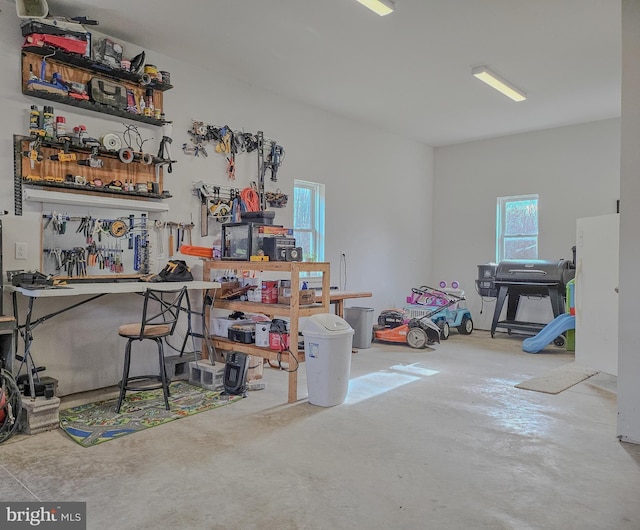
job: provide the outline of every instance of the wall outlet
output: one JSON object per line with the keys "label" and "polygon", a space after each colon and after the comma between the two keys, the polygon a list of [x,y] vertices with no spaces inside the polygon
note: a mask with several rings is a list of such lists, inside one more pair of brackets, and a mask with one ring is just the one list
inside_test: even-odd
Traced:
{"label": "wall outlet", "polygon": [[27,243],[15,243],[15,259],[18,260],[27,260],[28,256],[28,250]]}

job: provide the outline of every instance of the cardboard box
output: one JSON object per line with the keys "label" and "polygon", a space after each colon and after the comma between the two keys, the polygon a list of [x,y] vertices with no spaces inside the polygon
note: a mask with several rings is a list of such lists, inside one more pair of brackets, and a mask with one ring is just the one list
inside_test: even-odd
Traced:
{"label": "cardboard box", "polygon": [[[305,289],[299,291],[299,305],[310,305],[315,303],[316,293],[315,289]],[[291,288],[281,287],[280,286],[278,296],[278,304],[290,304],[291,298]]]}

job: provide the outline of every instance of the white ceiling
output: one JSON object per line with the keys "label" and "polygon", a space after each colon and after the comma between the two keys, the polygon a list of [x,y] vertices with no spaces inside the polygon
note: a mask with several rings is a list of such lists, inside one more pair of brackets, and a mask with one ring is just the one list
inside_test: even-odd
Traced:
{"label": "white ceiling", "polygon": [[[51,15],[88,16],[99,20],[101,32],[192,63],[340,115],[436,146],[616,117],[620,115],[621,59],[621,0],[396,0],[396,11],[385,17],[377,16],[353,0],[108,0],[47,0]],[[527,101],[516,104],[471,76],[471,68],[483,63],[529,94]]]}

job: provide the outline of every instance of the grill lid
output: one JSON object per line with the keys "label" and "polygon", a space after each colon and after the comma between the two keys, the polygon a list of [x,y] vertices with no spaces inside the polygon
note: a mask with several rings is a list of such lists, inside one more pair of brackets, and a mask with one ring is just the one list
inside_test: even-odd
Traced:
{"label": "grill lid", "polygon": [[564,284],[564,279],[568,275],[564,272],[574,268],[571,261],[564,259],[558,260],[504,260],[499,263],[496,271],[495,282],[502,284],[540,284],[549,285]]}

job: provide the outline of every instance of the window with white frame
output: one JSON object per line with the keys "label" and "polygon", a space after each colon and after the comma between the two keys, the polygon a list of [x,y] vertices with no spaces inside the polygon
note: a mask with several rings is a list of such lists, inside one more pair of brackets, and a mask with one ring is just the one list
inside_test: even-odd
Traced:
{"label": "window with white frame", "polygon": [[503,260],[525,260],[538,258],[538,194],[504,197],[497,197],[497,217],[496,252],[497,263]]}
{"label": "window with white frame", "polygon": [[294,234],[297,246],[302,247],[304,261],[324,262],[324,222],[325,218],[324,191],[324,185],[317,183],[299,180],[295,179],[294,184],[294,198],[293,202],[294,214]]}

